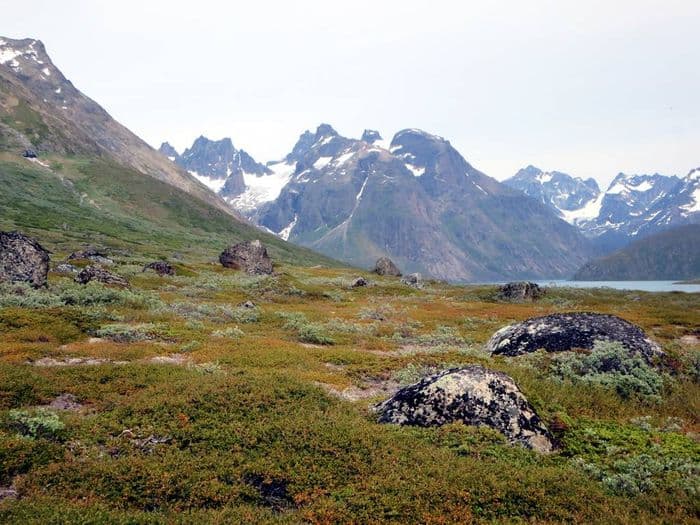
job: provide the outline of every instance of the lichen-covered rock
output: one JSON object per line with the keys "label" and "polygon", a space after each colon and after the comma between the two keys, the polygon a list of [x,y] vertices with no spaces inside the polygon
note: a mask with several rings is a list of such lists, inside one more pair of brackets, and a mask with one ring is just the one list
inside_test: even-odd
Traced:
{"label": "lichen-covered rock", "polygon": [[124,278],[120,276],[96,266],[88,266],[79,272],[75,279],[75,281],[81,284],[87,284],[88,282],[95,281],[105,284],[121,287],[129,287],[128,281]]}
{"label": "lichen-covered rock", "polygon": [[71,253],[66,260],[82,260],[80,259],[89,260],[101,264],[111,265],[115,262],[108,257],[106,253],[103,251],[93,247],[90,247],[83,250]]}
{"label": "lichen-covered rock", "polygon": [[554,449],[551,435],[527,400],[510,377],[503,373],[487,369],[477,364],[466,367],[448,370],[425,378],[419,382],[401,389],[391,398],[377,406],[378,422],[426,427],[437,426],[455,422],[478,426],[487,426],[504,434],[508,440],[541,452],[548,452]]}
{"label": "lichen-covered rock", "polygon": [[401,272],[391,259],[387,257],[380,257],[376,262],[374,270],[373,270],[376,274],[384,276],[393,276],[397,277],[401,276]]}
{"label": "lichen-covered rock", "polygon": [[172,265],[165,261],[155,261],[144,265],[143,272],[151,270],[155,272],[161,276],[171,276],[175,275],[175,271]]}
{"label": "lichen-covered rock", "polygon": [[663,355],[660,346],[647,337],[641,328],[617,316],[593,313],[574,312],[553,314],[529,319],[517,324],[507,326],[497,331],[487,343],[487,349],[490,353],[498,355],[515,356],[543,349],[549,352],[558,352],[576,349],[593,349],[594,343],[601,340],[619,342],[631,352],[640,355],[650,364],[656,357]]}
{"label": "lichen-covered rock", "polygon": [[49,263],[49,252],[40,245],[36,240],[18,232],[0,232],[0,281],[19,282],[27,282],[37,287],[46,285]]}
{"label": "lichen-covered rock", "polygon": [[402,283],[416,288],[422,288],[422,277],[420,273],[413,273],[403,277],[401,280]]}
{"label": "lichen-covered rock", "polygon": [[54,269],[55,273],[67,274],[71,274],[79,272],[78,268],[69,263],[59,263],[61,264],[56,265]]}
{"label": "lichen-covered rock", "polygon": [[354,279],[350,286],[352,288],[364,287],[368,285],[368,284],[367,280],[362,277],[356,277],[358,278]]}
{"label": "lichen-covered rock", "polygon": [[544,294],[544,290],[540,286],[535,283],[524,281],[520,282],[511,282],[501,286],[497,297],[502,300],[518,302],[531,301],[537,300],[539,298]]}
{"label": "lichen-covered rock", "polygon": [[273,265],[265,247],[259,240],[241,242],[228,248],[221,253],[219,260],[224,267],[242,270],[250,274],[257,275],[272,274],[273,270]]}

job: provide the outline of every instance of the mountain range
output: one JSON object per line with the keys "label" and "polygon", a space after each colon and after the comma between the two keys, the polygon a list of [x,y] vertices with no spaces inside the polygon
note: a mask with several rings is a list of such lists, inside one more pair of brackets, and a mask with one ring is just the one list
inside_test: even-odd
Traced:
{"label": "mountain range", "polygon": [[368,266],[381,256],[389,255],[406,271],[419,271],[438,278],[461,281],[567,276],[587,260],[592,251],[591,246],[575,227],[566,223],[548,206],[489,177],[475,168],[444,138],[416,129],[401,130],[388,142],[375,130],[366,130],[360,139],[343,137],[328,124],[321,124],[314,132],[305,131],[284,159],[262,165],[241,150],[235,150],[230,140],[213,141],[200,137],[180,157],[167,142],[161,146],[161,152],[192,173],[229,202],[231,206],[254,222],[285,239],[358,266]]}
{"label": "mountain range", "polygon": [[533,166],[528,166],[503,183],[521,191],[547,205],[566,221],[575,225],[605,253],[624,246],[635,240],[685,224],[700,223],[700,168],[691,170],[684,178],[657,174],[647,175],[634,175],[618,174],[605,191],[601,191],[594,179],[583,180],[560,172],[545,172]]}

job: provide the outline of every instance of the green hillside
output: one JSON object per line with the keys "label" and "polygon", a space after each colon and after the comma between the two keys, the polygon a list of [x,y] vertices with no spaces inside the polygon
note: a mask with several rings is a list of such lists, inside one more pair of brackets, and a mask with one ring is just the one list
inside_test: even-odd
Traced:
{"label": "green hillside", "polygon": [[670,280],[693,279],[700,277],[700,225],[687,225],[679,227],[635,241],[628,246],[609,255],[589,262],[578,271],[572,279],[585,281],[622,280]]}
{"label": "green hillside", "polygon": [[242,222],[221,210],[175,187],[104,159],[48,157],[42,159],[49,167],[9,154],[0,154],[0,229],[7,231],[16,229],[36,236],[52,251],[69,252],[86,243],[136,251],[142,254],[170,258],[176,252],[201,260],[207,260],[217,256],[225,246],[245,239],[259,238],[265,242],[275,259],[301,265],[338,265],[338,263],[304,248],[295,247]]}

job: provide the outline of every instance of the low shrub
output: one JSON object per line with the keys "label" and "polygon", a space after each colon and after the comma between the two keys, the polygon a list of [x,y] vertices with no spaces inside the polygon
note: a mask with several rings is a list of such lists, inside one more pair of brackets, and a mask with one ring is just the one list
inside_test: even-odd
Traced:
{"label": "low shrub", "polygon": [[324,345],[330,345],[334,344],[334,340],[327,334],[323,325],[319,323],[311,323],[302,313],[288,312],[281,312],[277,315],[285,320],[284,328],[296,331],[300,342]]}
{"label": "low shrub", "polygon": [[6,426],[23,436],[34,439],[37,438],[43,438],[51,440],[59,440],[62,436],[65,426],[56,413],[50,411],[46,409],[39,409],[32,411],[18,409],[14,409],[9,412]]}

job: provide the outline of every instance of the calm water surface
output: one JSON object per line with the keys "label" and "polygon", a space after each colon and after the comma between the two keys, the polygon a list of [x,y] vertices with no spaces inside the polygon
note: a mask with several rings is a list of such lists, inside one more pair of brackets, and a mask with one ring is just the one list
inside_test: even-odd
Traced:
{"label": "calm water surface", "polygon": [[675,281],[576,281],[550,280],[548,281],[534,281],[541,286],[573,287],[578,288],[609,288],[621,290],[630,290],[652,292],[667,292],[676,291],[692,293],[700,293],[700,284],[675,284]]}

